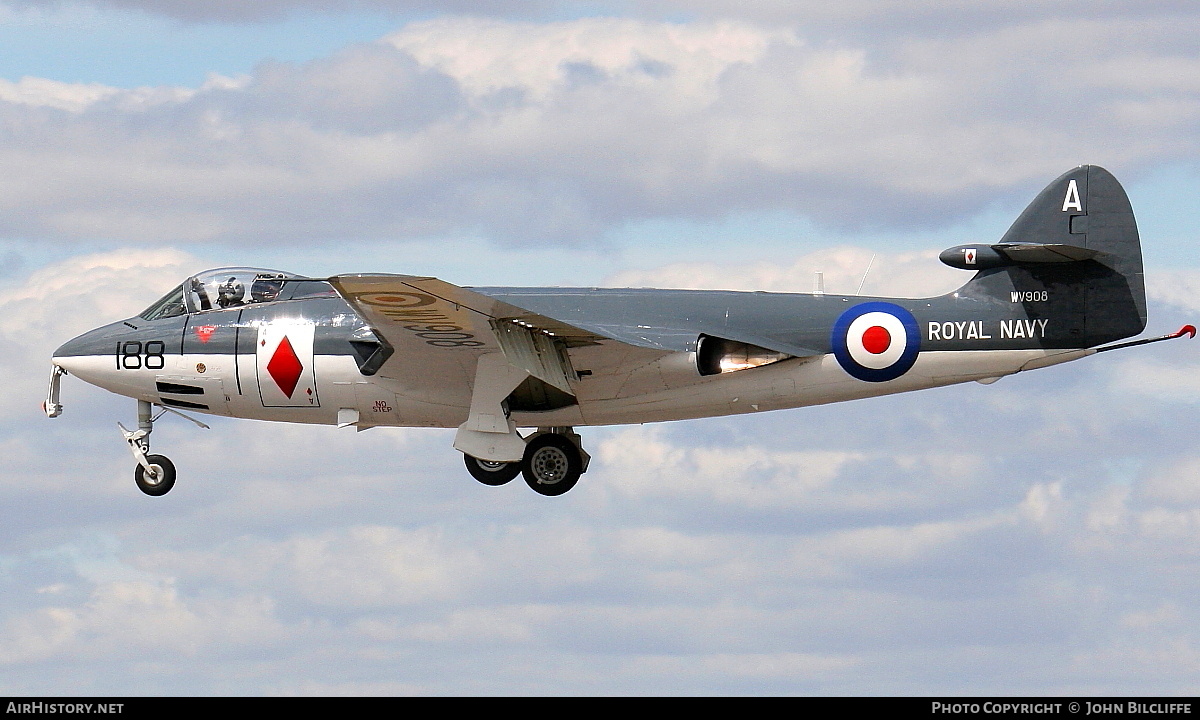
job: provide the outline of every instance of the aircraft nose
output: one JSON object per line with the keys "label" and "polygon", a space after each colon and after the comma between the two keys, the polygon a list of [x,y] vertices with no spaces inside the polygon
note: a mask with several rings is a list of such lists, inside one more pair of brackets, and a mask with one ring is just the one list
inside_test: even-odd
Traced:
{"label": "aircraft nose", "polygon": [[72,339],[62,344],[54,351],[52,356],[56,363],[60,359],[65,359],[83,354],[79,352],[85,344],[81,342],[86,336],[86,334]]}
{"label": "aircraft nose", "polygon": [[65,342],[56,349],[53,354],[53,358],[65,358],[95,354],[98,348],[96,346],[100,335],[109,329],[109,326],[104,326],[86,332]]}
{"label": "aircraft nose", "polygon": [[89,332],[72,339],[59,346],[52,355],[52,363],[62,368],[72,375],[78,374],[84,362],[84,358],[88,355],[87,349],[89,344],[88,340]]}
{"label": "aircraft nose", "polygon": [[94,384],[100,384],[94,376],[101,370],[108,367],[111,360],[101,362],[100,358],[111,358],[114,351],[111,343],[114,337],[114,325],[109,325],[86,332],[64,343],[55,350],[51,361],[69,373]]}

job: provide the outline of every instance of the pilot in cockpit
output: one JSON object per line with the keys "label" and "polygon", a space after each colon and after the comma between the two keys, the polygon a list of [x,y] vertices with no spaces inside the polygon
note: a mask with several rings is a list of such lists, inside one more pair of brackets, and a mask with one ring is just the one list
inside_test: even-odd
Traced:
{"label": "pilot in cockpit", "polygon": [[283,275],[274,275],[260,274],[256,276],[251,288],[251,294],[252,302],[258,303],[275,301],[283,287]]}
{"label": "pilot in cockpit", "polygon": [[203,311],[211,310],[212,306],[211,301],[202,281],[195,277],[191,277],[190,282],[191,292],[195,295],[198,301],[198,310]]}
{"label": "pilot in cockpit", "polygon": [[238,307],[244,305],[244,285],[238,281],[236,277],[231,277],[218,287],[218,305],[222,308]]}

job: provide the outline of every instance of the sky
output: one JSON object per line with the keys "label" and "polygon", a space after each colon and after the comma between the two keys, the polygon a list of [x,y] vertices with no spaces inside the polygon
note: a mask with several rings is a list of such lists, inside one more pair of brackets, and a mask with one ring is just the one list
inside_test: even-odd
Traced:
{"label": "sky", "polygon": [[135,421],[135,403],[66,377],[61,418],[41,414],[53,348],[89,328],[136,314],[188,275],[213,266],[250,264],[316,276],[342,272],[427,273],[461,285],[659,286],[808,292],[821,271],[828,292],[913,296],[948,292],[967,278],[936,260],[946,246],[996,240],[1041,187],[1076,164],[1102,164],[1126,185],[1143,239],[1152,336],[1200,319],[1200,220],[1200,6],[1185,0],[908,1],[614,0],[529,2],[386,0],[0,2],[0,370],[6,379],[0,420],[0,695],[1194,695],[1200,692],[1200,363],[1195,342],[1159,343],[980,384],[735,418],[580,430],[593,464],[574,490],[556,499],[470,480],[446,430],[344,430],[214,418],[208,431],[172,417],[157,424],[153,445],[180,468],[177,486],[161,499],[140,494],[116,423]]}

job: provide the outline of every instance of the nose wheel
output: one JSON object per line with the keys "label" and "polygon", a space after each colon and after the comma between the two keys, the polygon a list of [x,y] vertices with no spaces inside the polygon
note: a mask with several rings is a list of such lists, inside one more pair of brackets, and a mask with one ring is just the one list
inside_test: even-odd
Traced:
{"label": "nose wheel", "polygon": [[134,475],[137,486],[144,493],[151,496],[160,496],[166,494],[173,487],[176,477],[176,470],[174,464],[165,456],[156,454],[146,455],[147,467],[139,463],[135,468]]}
{"label": "nose wheel", "polygon": [[155,421],[168,411],[181,416],[207,430],[208,425],[162,405],[159,414],[153,414],[153,407],[150,402],[138,400],[138,429],[133,431],[126,429],[121,423],[117,424],[132,453],[137,464],[134,471],[134,479],[137,486],[143,493],[152,496],[162,496],[171,490],[176,480],[176,468],[170,459],[160,454],[150,454],[150,435]]}

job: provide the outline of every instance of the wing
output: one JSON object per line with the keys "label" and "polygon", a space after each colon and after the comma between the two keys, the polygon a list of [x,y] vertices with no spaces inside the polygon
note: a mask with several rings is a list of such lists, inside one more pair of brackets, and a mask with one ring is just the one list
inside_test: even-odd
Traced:
{"label": "wing", "polygon": [[[616,288],[479,288],[475,291],[560,320],[581,329],[634,347],[673,352],[691,352],[697,350],[697,339],[702,335],[738,342],[796,357],[819,355],[827,351],[813,347],[811,321],[820,316],[810,296],[797,294],[700,290],[672,290]],[[817,334],[828,335],[827,327],[817,327]]]}
{"label": "wing", "polygon": [[[479,355],[502,350],[508,362],[563,392],[573,395],[578,376],[572,364],[571,351],[578,348],[606,345],[625,345],[619,341],[434,278],[398,275],[340,275],[329,279],[334,288],[396,350],[378,373],[401,382],[410,394],[440,404],[469,405]],[[614,358],[628,356],[628,348],[612,347]]]}
{"label": "wing", "polygon": [[727,323],[730,313],[740,316],[770,300],[778,304],[783,317],[792,314],[789,295],[691,291],[652,291],[464,288],[429,277],[397,275],[343,275],[329,279],[337,290],[396,351],[377,373],[400,382],[409,396],[440,405],[470,406],[479,355],[502,351],[508,363],[566,394],[578,396],[580,377],[589,376],[587,399],[636,391],[643,375],[651,385],[656,381],[655,362],[670,354],[696,351],[702,334],[794,357],[818,355],[818,351],[781,339],[778,332],[755,332],[756,327],[770,328],[771,322]]}

